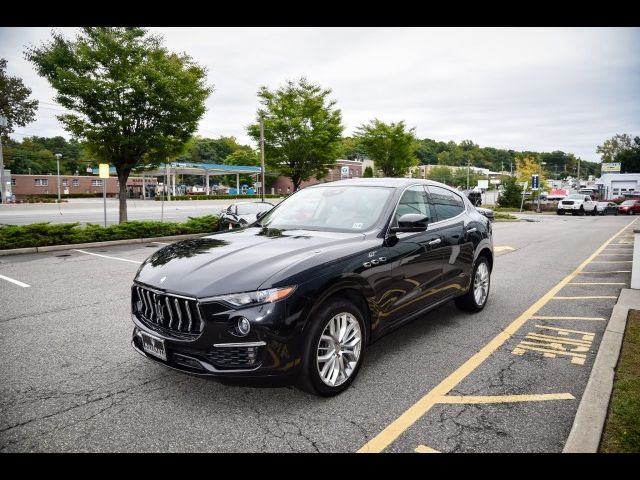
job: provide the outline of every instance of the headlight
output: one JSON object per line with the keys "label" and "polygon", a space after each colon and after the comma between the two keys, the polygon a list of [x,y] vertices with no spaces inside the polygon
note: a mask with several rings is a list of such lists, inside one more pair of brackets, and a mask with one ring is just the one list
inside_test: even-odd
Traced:
{"label": "headlight", "polygon": [[297,287],[293,286],[276,288],[251,292],[247,292],[211,297],[201,300],[201,302],[212,302],[217,301],[226,303],[236,307],[240,307],[275,302],[286,298],[292,294]]}

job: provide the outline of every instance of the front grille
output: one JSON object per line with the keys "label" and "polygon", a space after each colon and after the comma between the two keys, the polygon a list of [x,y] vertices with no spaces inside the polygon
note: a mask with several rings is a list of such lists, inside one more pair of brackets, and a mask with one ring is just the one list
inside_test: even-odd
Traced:
{"label": "front grille", "polygon": [[572,201],[562,201],[562,204],[565,205],[572,205],[575,203]]}
{"label": "front grille", "polygon": [[215,347],[207,356],[213,365],[220,367],[225,367],[229,368],[234,367],[250,367],[255,366],[258,362],[259,347],[255,346],[239,347]]}
{"label": "front grille", "polygon": [[171,331],[188,334],[198,334],[202,332],[204,325],[201,313],[196,301],[166,294],[161,294],[139,286],[134,286],[132,293],[132,302],[134,310],[141,317],[153,326],[157,326]]}

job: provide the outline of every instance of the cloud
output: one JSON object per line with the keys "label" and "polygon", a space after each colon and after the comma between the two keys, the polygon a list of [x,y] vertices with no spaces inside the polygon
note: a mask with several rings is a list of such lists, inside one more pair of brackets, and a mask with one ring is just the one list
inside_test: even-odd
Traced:
{"label": "cloud", "polygon": [[[256,94],[262,84],[275,89],[288,79],[303,77],[332,89],[349,135],[357,126],[375,117],[389,122],[402,120],[415,129],[418,136],[444,141],[470,139],[483,146],[524,150],[572,152],[586,160],[600,160],[594,148],[615,133],[640,133],[640,28],[233,28],[219,28],[152,28],[151,32],[162,34],[169,50],[189,53],[199,64],[206,65],[215,90],[207,102],[207,111],[200,123],[199,133],[205,136],[235,136],[240,142],[251,143],[244,128],[254,120],[258,102]],[[28,43],[37,44],[50,38],[49,28],[1,28],[0,33],[0,56],[7,58],[9,74],[21,76],[42,104],[37,121],[20,130],[23,134],[66,135],[55,118],[54,93],[21,54]],[[65,35],[74,35],[75,28],[58,29]]]}

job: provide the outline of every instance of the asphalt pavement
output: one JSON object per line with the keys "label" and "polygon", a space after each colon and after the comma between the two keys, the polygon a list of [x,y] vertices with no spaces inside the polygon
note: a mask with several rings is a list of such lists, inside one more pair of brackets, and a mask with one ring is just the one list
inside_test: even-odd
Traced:
{"label": "asphalt pavement", "polygon": [[139,264],[162,244],[133,245],[0,257],[0,358],[0,452],[57,451],[349,452],[362,451],[411,452],[562,452],[609,316],[621,288],[629,288],[631,266],[632,228],[633,217],[565,217],[543,215],[526,222],[494,223],[495,263],[487,308],[476,314],[463,313],[450,303],[390,334],[367,349],[364,364],[351,388],[335,398],[319,398],[289,387],[261,388],[230,385],[173,371],[139,356],[131,347],[130,286]]}

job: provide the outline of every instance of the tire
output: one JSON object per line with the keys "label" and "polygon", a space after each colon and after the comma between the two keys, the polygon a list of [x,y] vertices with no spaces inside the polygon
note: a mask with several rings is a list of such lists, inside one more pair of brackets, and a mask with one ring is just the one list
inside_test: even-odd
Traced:
{"label": "tire", "polygon": [[[477,260],[472,272],[471,283],[468,291],[463,295],[455,299],[456,306],[462,310],[472,312],[480,312],[484,307],[488,299],[490,290],[490,276],[491,272],[487,258],[481,255]],[[483,281],[486,289],[483,295],[478,296],[482,299],[478,300],[476,297],[476,292]],[[484,274],[482,273],[482,269],[485,269]]]}
{"label": "tire", "polygon": [[[356,377],[363,362],[366,331],[363,314],[358,307],[348,300],[341,298],[334,298],[319,308],[311,315],[303,353],[303,367],[297,384],[298,388],[313,394],[325,397],[335,396],[348,388]],[[336,349],[334,341],[325,339],[330,336],[331,324],[338,326],[346,322],[346,331],[343,338],[345,344],[354,344],[348,349],[343,345],[342,349]],[[337,355],[322,364],[318,357],[324,352],[328,355],[331,348]],[[341,362],[347,361],[347,366],[342,362],[342,368],[334,369],[332,362],[335,357]],[[332,369],[336,376],[333,380],[335,385],[330,384],[333,377]],[[355,358],[355,365],[352,360],[348,360]],[[346,355],[347,350],[352,353]],[[323,377],[322,372],[327,369]],[[355,338],[360,339],[354,343]]]}
{"label": "tire", "polygon": [[591,213],[593,215],[591,216],[596,216],[597,214],[597,210],[598,209],[594,208]]}
{"label": "tire", "polygon": [[633,209],[632,211],[631,208],[628,212],[628,215],[634,215]]}
{"label": "tire", "polygon": [[557,212],[558,215],[564,215],[565,213],[566,212],[562,209],[558,209]]}
{"label": "tire", "polygon": [[579,216],[583,216],[585,215],[585,211],[583,206],[581,206],[578,214]]}

